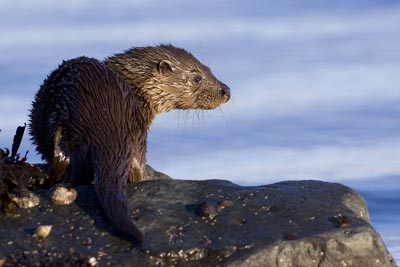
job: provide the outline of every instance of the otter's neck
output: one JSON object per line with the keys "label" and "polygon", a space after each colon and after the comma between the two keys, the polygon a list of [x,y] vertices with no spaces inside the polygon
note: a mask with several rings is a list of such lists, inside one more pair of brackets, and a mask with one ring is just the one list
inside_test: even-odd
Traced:
{"label": "otter's neck", "polygon": [[149,64],[146,64],[139,62],[136,67],[132,62],[132,58],[128,65],[127,58],[122,54],[118,54],[109,58],[104,61],[105,65],[119,74],[130,86],[138,101],[141,106],[148,113],[151,123],[157,114],[171,110],[175,107],[167,104],[170,102],[167,95],[161,91],[157,85],[159,82],[154,74],[154,67]]}

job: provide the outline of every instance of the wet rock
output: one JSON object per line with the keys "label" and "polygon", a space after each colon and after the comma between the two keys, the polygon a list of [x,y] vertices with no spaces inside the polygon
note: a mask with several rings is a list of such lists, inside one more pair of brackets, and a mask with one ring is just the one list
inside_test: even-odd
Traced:
{"label": "wet rock", "polygon": [[[73,253],[72,260],[80,260],[81,264],[89,264],[89,259],[95,258],[99,266],[284,266],[396,266],[379,235],[371,226],[366,203],[358,193],[343,185],[316,181],[292,181],[253,187],[242,187],[229,182],[219,180],[193,181],[162,179],[127,185],[127,193],[131,215],[137,226],[143,231],[145,238],[142,248],[133,247],[130,242],[118,238],[106,218],[97,200],[93,185],[76,187],[79,196],[71,206],[57,206],[47,201],[43,192],[40,207],[20,211],[21,215],[18,219],[0,214],[0,258],[9,261],[12,254],[12,262],[27,261],[23,255],[30,255],[34,252],[39,255],[47,255],[50,250],[54,258],[72,258],[64,252],[72,250],[79,251],[79,256]],[[31,234],[38,225],[53,224],[52,233],[44,241],[38,242]],[[213,216],[199,216],[198,211],[200,206],[205,205],[202,211]]]}
{"label": "wet rock", "polygon": [[10,253],[5,261],[1,267],[31,266],[50,267],[86,267],[97,266],[92,264],[93,260],[81,255],[73,250],[65,252],[56,252],[51,250],[43,249],[38,250],[17,250]]}

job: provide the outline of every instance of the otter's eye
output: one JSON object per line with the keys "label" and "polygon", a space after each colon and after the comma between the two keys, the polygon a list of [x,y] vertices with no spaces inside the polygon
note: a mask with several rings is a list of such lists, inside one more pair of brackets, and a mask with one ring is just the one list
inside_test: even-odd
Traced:
{"label": "otter's eye", "polygon": [[200,84],[202,81],[202,77],[201,76],[197,76],[193,79],[195,83]]}

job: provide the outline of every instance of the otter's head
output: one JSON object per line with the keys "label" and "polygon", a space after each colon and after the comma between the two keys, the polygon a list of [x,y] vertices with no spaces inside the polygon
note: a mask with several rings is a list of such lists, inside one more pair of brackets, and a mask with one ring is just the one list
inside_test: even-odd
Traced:
{"label": "otter's head", "polygon": [[132,87],[140,90],[140,94],[145,97],[156,113],[160,113],[174,109],[213,109],[228,101],[230,97],[230,90],[228,86],[221,82],[214,76],[209,68],[201,63],[190,53],[181,48],[177,48],[171,45],[161,45],[156,47],[151,47],[135,48],[107,59],[106,64],[120,73],[128,82]]}

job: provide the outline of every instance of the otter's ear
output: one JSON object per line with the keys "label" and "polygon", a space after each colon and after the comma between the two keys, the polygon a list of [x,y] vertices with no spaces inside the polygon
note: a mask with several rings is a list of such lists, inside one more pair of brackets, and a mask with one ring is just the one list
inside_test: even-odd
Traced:
{"label": "otter's ear", "polygon": [[167,60],[160,60],[157,65],[157,69],[160,73],[165,74],[170,74],[174,72],[175,68],[171,62]]}

